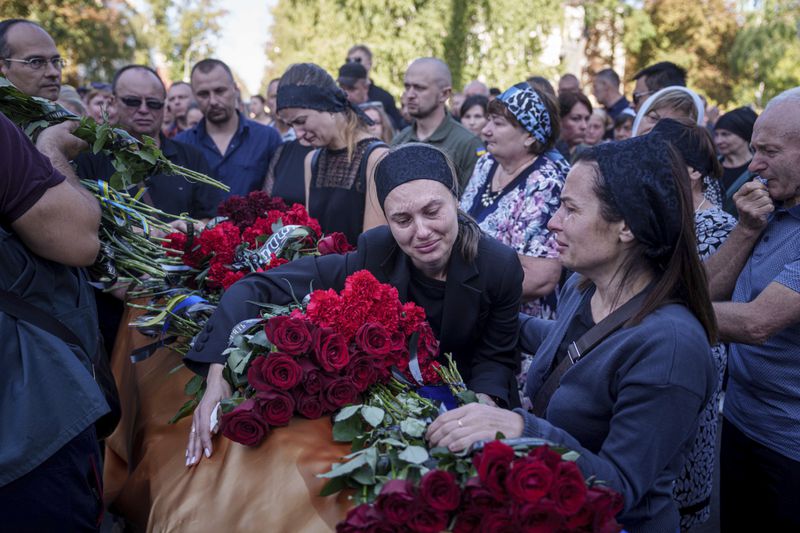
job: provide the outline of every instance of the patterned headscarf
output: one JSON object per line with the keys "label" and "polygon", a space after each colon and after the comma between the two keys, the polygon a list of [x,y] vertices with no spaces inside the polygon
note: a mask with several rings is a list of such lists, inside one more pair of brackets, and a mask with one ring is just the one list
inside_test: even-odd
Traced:
{"label": "patterned headscarf", "polygon": [[535,90],[531,88],[528,84],[523,82],[513,86],[498,96],[497,100],[504,104],[521,125],[527,131],[541,144],[546,144],[549,137],[552,133],[551,117],[544,103]]}
{"label": "patterned headscarf", "polygon": [[613,199],[616,210],[621,214],[637,240],[645,245],[647,257],[662,259],[670,256],[678,241],[682,226],[682,216],[679,190],[672,172],[672,161],[669,142],[656,132],[618,142],[600,144],[588,150],[584,157],[596,161]]}

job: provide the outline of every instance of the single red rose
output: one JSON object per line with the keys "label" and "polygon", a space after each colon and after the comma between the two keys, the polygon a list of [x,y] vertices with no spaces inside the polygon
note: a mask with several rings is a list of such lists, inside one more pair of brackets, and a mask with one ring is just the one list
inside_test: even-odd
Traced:
{"label": "single red rose", "polygon": [[321,418],[325,411],[324,403],[318,394],[309,394],[305,392],[298,387],[291,393],[295,401],[295,409],[297,413],[306,418],[313,420]]}
{"label": "single red rose", "polygon": [[614,517],[623,509],[623,500],[620,494],[613,490],[605,486],[595,485],[587,491],[585,506],[589,507],[594,514],[593,527],[595,531],[619,531],[620,528]]}
{"label": "single red rose", "polygon": [[481,522],[485,513],[479,510],[473,509],[467,509],[466,511],[460,512],[457,515],[455,525],[453,529],[453,533],[471,533],[478,532],[480,527]]}
{"label": "single red rose", "polygon": [[388,522],[397,525],[402,525],[406,524],[413,509],[415,501],[414,486],[409,480],[402,480],[396,479],[387,481],[382,487],[381,491],[376,500],[376,506],[383,514]]}
{"label": "single red rose", "polygon": [[301,380],[301,384],[306,393],[312,395],[318,395],[321,391],[323,387],[323,373],[315,363],[307,358],[300,358],[298,362],[303,371],[303,376]]}
{"label": "single red rose", "polygon": [[346,236],[342,233],[338,232],[333,232],[320,239],[317,246],[320,255],[339,254],[343,254],[355,249],[349,243]]}
{"label": "single red rose", "polygon": [[256,395],[256,399],[262,418],[272,426],[286,426],[293,416],[295,405],[294,400],[291,395],[284,391],[278,390],[272,390],[267,392],[259,391]]}
{"label": "single red rose", "polygon": [[289,316],[277,316],[268,320],[265,326],[265,331],[269,339],[279,350],[292,355],[302,355],[310,350],[312,343],[312,335],[305,320],[300,319]]}
{"label": "single red rose", "polygon": [[482,531],[496,533],[519,533],[519,527],[514,518],[510,514],[508,508],[499,508],[486,513],[481,521],[480,530]]}
{"label": "single red rose", "polygon": [[[283,390],[289,390],[297,385],[301,380],[303,376],[303,370],[299,364],[289,355],[278,352],[272,352],[265,357],[261,355],[255,359],[248,370],[248,382],[257,390],[269,390],[273,388]],[[265,382],[269,387],[264,387]]]}
{"label": "single red rose", "polygon": [[323,369],[329,372],[335,372],[345,367],[349,361],[350,357],[346,340],[343,336],[328,328],[318,328],[314,333],[314,353],[317,361]]}
{"label": "single red rose", "polygon": [[368,504],[362,504],[348,512],[346,519],[338,524],[336,528],[337,533],[393,533],[401,531],[401,529],[387,522],[382,513],[375,506]]}
{"label": "single red rose", "polygon": [[449,516],[447,512],[442,511],[438,511],[420,502],[413,511],[407,525],[410,531],[421,533],[439,533],[445,529],[449,522]]}
{"label": "single red rose", "polygon": [[397,330],[392,332],[390,337],[391,341],[391,352],[402,351],[407,351],[408,347],[408,336],[401,330]]}
{"label": "single red rose", "polygon": [[455,477],[452,473],[441,470],[436,469],[428,471],[421,479],[420,484],[420,496],[424,504],[437,511],[449,512],[454,510],[458,507],[461,497],[461,492]]}
{"label": "single red rose", "polygon": [[257,408],[256,400],[250,399],[245,401],[230,412],[223,414],[219,424],[223,435],[232,441],[249,446],[255,446],[261,443],[269,430],[267,424],[262,418]]}
{"label": "single red rose", "polygon": [[515,460],[512,464],[511,470],[506,479],[506,487],[510,496],[516,501],[522,503],[532,503],[547,495],[550,489],[554,475],[548,466],[540,459],[527,456]]}
{"label": "single red rose", "polygon": [[375,355],[386,356],[391,350],[391,337],[385,328],[380,323],[366,323],[360,327],[356,333],[356,343],[361,350],[370,355]]}
{"label": "single red rose", "polygon": [[387,382],[391,376],[391,360],[385,358],[381,356],[369,356],[369,362],[376,375],[376,381],[381,382]]}
{"label": "single red rose", "polygon": [[525,533],[551,533],[559,530],[562,523],[562,518],[556,510],[553,502],[547,498],[542,498],[533,503],[527,503],[518,507],[516,514],[518,523],[519,530]]}
{"label": "single red rose", "polygon": [[555,504],[556,510],[563,516],[570,516],[578,512],[583,505],[586,499],[587,490],[583,474],[575,463],[570,461],[562,461],[557,467],[550,493],[550,495]]}
{"label": "single red rose", "polygon": [[513,448],[499,441],[495,440],[486,444],[481,452],[476,454],[473,458],[473,463],[477,469],[480,480],[490,491],[496,499],[504,499],[506,494],[505,479],[511,468],[510,462],[514,459],[515,455]]}
{"label": "single red rose", "polygon": [[325,389],[325,397],[327,404],[335,410],[350,404],[354,404],[358,399],[358,392],[354,383],[348,377],[344,377],[333,380]]}
{"label": "single red rose", "polygon": [[561,455],[555,452],[547,445],[543,445],[535,448],[530,451],[528,455],[531,457],[537,458],[543,461],[553,472],[562,461]]}
{"label": "single red rose", "polygon": [[478,477],[472,477],[464,485],[463,493],[464,507],[468,509],[475,509],[482,513],[489,510],[497,507],[502,504],[498,502],[486,486],[484,486]]}
{"label": "single red rose", "polygon": [[359,393],[363,392],[377,381],[378,377],[378,373],[374,365],[374,361],[368,356],[362,354],[358,354],[350,358],[352,359],[346,368],[347,376],[352,382]]}

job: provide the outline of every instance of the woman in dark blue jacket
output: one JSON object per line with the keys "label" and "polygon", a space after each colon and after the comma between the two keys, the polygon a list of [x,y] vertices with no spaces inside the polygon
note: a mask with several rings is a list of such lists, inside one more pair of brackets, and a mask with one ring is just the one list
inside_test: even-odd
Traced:
{"label": "woman in dark blue jacket", "polygon": [[[550,322],[525,316],[521,323],[521,348],[536,355],[528,372],[526,392],[532,400],[534,415],[520,409],[513,411],[473,404],[443,414],[428,428],[430,443],[459,451],[479,440],[493,439],[498,430],[508,437],[540,437],[579,452],[578,464],[585,476],[604,481],[624,496],[624,509],[617,518],[628,532],[678,532],[680,518],[671,491],[696,434],[699,417],[714,389],[716,377],[708,343],[716,337],[716,325],[703,270],[697,254],[686,164],[664,138],[656,134],[593,148],[582,155],[567,177],[559,209],[548,225],[556,233],[561,264],[576,272],[560,293],[558,320]],[[587,347],[585,334],[622,307],[625,320],[591,347]]]}
{"label": "woman in dark blue jacket", "polygon": [[376,169],[376,194],[389,224],[363,233],[359,238],[357,251],[349,254],[304,258],[260,274],[249,275],[226,291],[217,309],[185,358],[187,365],[198,373],[207,374],[207,388],[202,401],[196,410],[187,453],[187,465],[196,464],[202,454],[209,456],[212,450],[209,429],[210,414],[217,402],[232,393],[221,375],[226,358],[223,354],[233,327],[241,321],[258,316],[258,308],[253,302],[288,304],[315,289],[343,289],[346,276],[366,268],[380,281],[394,285],[402,301],[413,301],[425,309],[427,318],[440,342],[440,353],[452,353],[460,371],[469,387],[489,402],[511,407],[518,405],[514,376],[518,366],[518,318],[523,274],[519,260],[513,250],[483,235],[475,222],[457,211],[457,183],[452,165],[443,153],[430,145],[408,144],[395,148],[381,160]]}

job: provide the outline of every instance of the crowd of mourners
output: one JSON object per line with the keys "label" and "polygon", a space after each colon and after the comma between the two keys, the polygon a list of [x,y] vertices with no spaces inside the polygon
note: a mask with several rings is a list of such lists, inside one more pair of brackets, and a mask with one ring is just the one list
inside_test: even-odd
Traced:
{"label": "crowd of mourners", "polygon": [[[588,88],[573,74],[564,74],[555,86],[538,74],[507,88],[491,88],[477,79],[455,93],[447,63],[423,56],[407,66],[400,101],[370,80],[375,57],[365,44],[347,50],[335,77],[314,63],[294,64],[245,103],[228,65],[211,57],[193,64],[189,80],[167,82],[149,65],[130,64],[118,69],[110,83],[96,81],[77,89],[61,84],[65,61],[48,31],[30,20],[0,21],[0,73],[26,94],[56,101],[76,114],[121,126],[137,139],[151,137],[170,161],[209,175],[230,187],[230,193],[165,175],[150,176],[143,199],[162,211],[207,222],[225,197],[259,190],[307,207],[326,233],[341,232],[358,248],[347,255],[304,258],[266,272],[249,275],[230,288],[184,361],[207,380],[206,394],[195,413],[186,453],[188,467],[213,454],[210,412],[232,391],[221,376],[231,327],[259,313],[255,302],[288,303],[312,287],[341,289],[347,275],[364,268],[424,308],[444,352],[452,353],[467,384],[483,401],[441,414],[427,430],[431,444],[461,450],[501,432],[507,437],[540,437],[581,453],[577,463],[585,476],[604,480],[625,498],[618,520],[627,531],[684,532],[710,516],[715,461],[719,461],[722,531],[800,531],[800,96],[800,86],[776,95],[759,113],[743,106],[721,114],[687,85],[687,71],[672,62],[654,63],[627,80],[636,84],[628,100],[620,74],[607,67],[593,74]],[[115,170],[108,155],[91,153],[67,122],[47,129],[33,143],[4,116],[0,116],[0,323],[4,368],[0,381],[0,520],[13,531],[98,530],[103,514],[100,452],[93,423],[109,409],[89,370],[94,355],[114,346],[125,294],[94,291],[84,269],[97,258],[100,206],[79,180],[108,179]],[[27,307],[37,307],[72,332],[72,341],[36,323]]]}

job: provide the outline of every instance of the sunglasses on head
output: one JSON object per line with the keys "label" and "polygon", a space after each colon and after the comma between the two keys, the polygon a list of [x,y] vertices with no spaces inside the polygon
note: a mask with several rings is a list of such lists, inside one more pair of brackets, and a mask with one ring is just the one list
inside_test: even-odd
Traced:
{"label": "sunglasses on head", "polygon": [[164,106],[164,102],[156,99],[143,99],[139,97],[121,97],[120,101],[128,107],[134,108],[138,108],[141,106],[143,101],[148,109],[155,110],[161,110]]}

